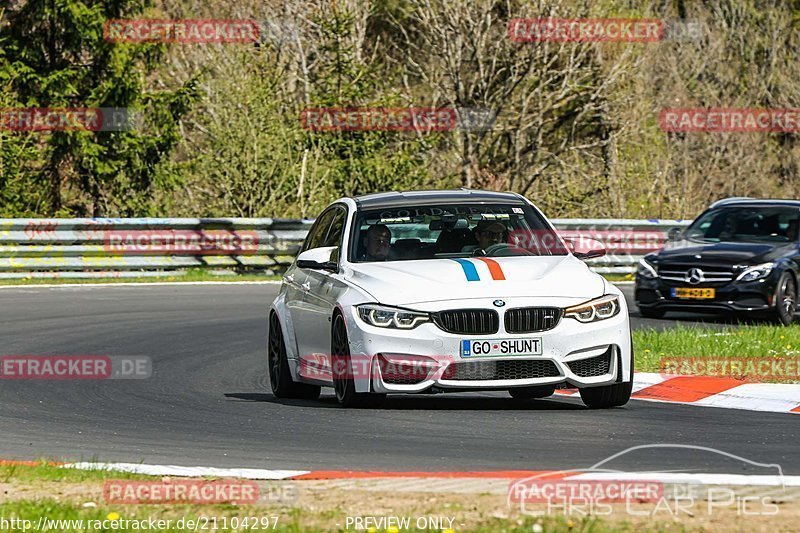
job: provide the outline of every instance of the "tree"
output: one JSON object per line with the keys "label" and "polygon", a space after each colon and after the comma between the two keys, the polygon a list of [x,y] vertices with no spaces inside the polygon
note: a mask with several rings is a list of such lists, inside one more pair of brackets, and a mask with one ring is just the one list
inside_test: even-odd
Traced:
{"label": "tree", "polygon": [[[35,166],[41,153],[36,134],[9,132],[0,127],[0,217],[20,217],[33,216],[47,211],[46,201],[47,199],[42,182],[33,178]],[[7,61],[2,37],[0,40],[0,109],[20,107],[12,88],[15,74]]]}
{"label": "tree", "polygon": [[404,37],[399,46],[408,54],[408,63],[422,89],[417,91],[451,107],[491,111],[498,116],[492,128],[475,130],[463,129],[453,137],[454,150],[458,155],[463,186],[472,187],[487,186],[486,175],[499,187],[530,193],[537,180],[550,168],[564,169],[574,166],[575,157],[595,158],[613,138],[604,112],[615,84],[631,66],[624,53],[610,61],[602,62],[596,46],[584,43],[518,43],[509,37],[509,23],[512,19],[528,17],[573,16],[560,1],[522,10],[505,1],[482,0],[466,3],[449,1],[409,0],[408,16],[395,22]]}
{"label": "tree", "polygon": [[34,181],[44,175],[49,186],[50,213],[100,216],[140,214],[146,212],[149,199],[157,188],[173,186],[179,179],[161,166],[179,139],[178,124],[196,98],[196,79],[191,79],[174,91],[145,92],[145,76],[157,66],[164,45],[109,42],[104,39],[103,28],[106,20],[140,15],[149,4],[149,0],[104,0],[93,2],[77,0],[27,0],[11,6],[6,13],[8,24],[0,29],[9,70],[15,74],[10,77],[10,87],[24,107],[75,108],[115,108],[138,114],[139,118],[131,128],[120,131],[54,131],[44,135],[44,163]]}

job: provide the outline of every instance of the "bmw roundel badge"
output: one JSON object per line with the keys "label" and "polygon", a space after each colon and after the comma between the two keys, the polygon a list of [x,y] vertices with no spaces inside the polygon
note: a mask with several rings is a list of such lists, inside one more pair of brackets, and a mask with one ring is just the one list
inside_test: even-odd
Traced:
{"label": "bmw roundel badge", "polygon": [[505,306],[505,302],[502,300],[498,299],[493,301],[493,305],[497,307],[501,307]]}

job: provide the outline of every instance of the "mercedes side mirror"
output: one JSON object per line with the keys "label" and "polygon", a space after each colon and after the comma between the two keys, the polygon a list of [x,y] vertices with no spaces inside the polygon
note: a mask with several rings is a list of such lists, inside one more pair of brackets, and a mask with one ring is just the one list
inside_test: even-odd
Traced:
{"label": "mercedes side mirror", "polygon": [[682,228],[677,227],[673,227],[668,230],[667,235],[667,241],[675,241],[680,239],[683,232]]}

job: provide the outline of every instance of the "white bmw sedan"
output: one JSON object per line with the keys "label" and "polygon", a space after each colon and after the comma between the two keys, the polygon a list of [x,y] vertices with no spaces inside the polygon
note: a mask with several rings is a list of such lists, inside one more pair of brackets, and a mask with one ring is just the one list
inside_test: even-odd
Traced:
{"label": "white bmw sedan", "polygon": [[338,200],[325,209],[315,221],[269,312],[268,363],[272,392],[279,398],[316,398],[322,386],[333,387],[342,406],[376,406],[390,393],[427,393],[457,391],[507,390],[514,399],[550,397],[557,388],[578,389],[584,404],[597,409],[627,404],[632,391],[633,357],[627,305],[620,290],[589,269],[582,260],[606,253],[596,241],[573,242],[560,238],[551,224],[533,204],[518,194],[467,190],[382,193]]}

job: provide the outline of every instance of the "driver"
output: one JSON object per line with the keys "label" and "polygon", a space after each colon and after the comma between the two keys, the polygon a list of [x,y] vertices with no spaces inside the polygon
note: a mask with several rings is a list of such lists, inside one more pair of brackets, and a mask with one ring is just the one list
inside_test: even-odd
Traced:
{"label": "driver", "polygon": [[718,237],[720,241],[728,241],[733,239],[736,234],[737,226],[736,220],[734,220],[732,216],[728,216],[725,220],[723,228]]}
{"label": "driver", "polygon": [[507,229],[504,223],[494,220],[482,220],[474,227],[473,232],[479,245],[473,251],[477,253],[483,252],[493,245],[503,243],[505,239]]}
{"label": "driver", "polygon": [[377,224],[369,227],[363,240],[366,252],[361,259],[369,261],[386,261],[389,255],[391,239],[391,231],[385,224]]}

